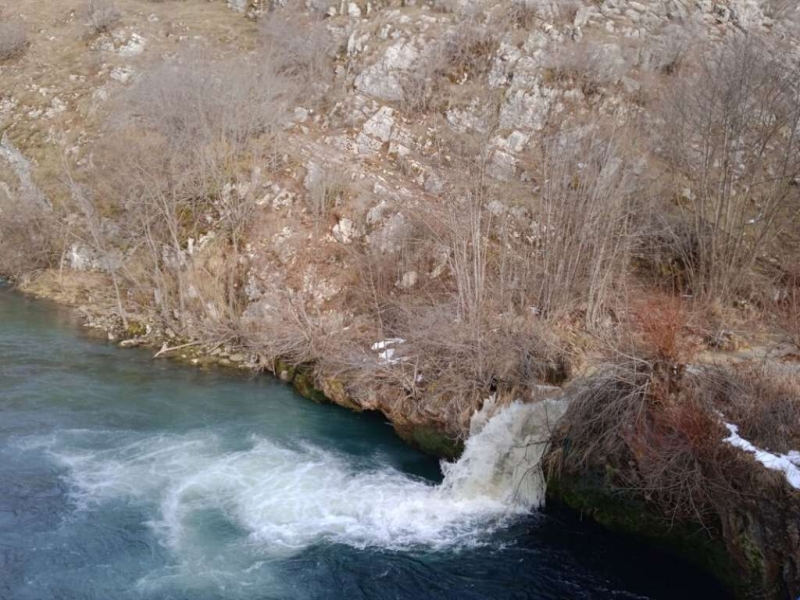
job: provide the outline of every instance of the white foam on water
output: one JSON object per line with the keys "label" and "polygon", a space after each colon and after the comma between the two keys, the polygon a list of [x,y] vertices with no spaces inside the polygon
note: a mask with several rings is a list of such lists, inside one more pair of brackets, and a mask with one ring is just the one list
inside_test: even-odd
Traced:
{"label": "white foam on water", "polygon": [[348,457],[313,445],[285,446],[253,436],[244,450],[229,450],[213,432],[203,431],[180,435],[126,436],[105,431],[101,442],[77,444],[76,439],[86,440],[87,432],[76,435],[65,432],[41,442],[58,462],[67,467],[71,493],[79,509],[90,509],[97,504],[118,499],[137,500],[152,504],[156,515],[150,523],[164,544],[181,556],[196,552],[204,514],[221,514],[242,533],[250,549],[270,558],[290,555],[319,542],[392,549],[423,547],[436,550],[480,543],[491,532],[543,503],[544,483],[539,465],[549,427],[563,411],[563,403],[515,404],[499,409],[489,400],[482,411],[473,417],[472,432],[460,461],[443,465],[445,480],[438,486],[381,464],[368,471],[354,469]]}

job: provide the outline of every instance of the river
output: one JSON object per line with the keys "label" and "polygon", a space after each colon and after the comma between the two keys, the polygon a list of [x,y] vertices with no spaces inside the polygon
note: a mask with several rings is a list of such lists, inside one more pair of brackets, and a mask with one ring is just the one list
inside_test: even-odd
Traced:
{"label": "river", "polygon": [[[309,402],[275,379],[178,366],[142,350],[122,350],[86,335],[71,311],[18,295],[0,285],[0,600],[240,599],[244,600],[605,599],[726,598],[706,577],[655,552],[617,540],[572,517],[552,511],[528,511],[496,495],[486,497],[443,484],[439,463],[401,443],[382,418]],[[461,477],[472,466],[461,462]]]}

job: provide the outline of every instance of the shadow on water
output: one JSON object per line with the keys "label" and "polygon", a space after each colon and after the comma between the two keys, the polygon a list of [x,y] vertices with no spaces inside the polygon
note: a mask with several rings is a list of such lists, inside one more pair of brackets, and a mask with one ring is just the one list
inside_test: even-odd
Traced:
{"label": "shadow on water", "polygon": [[[0,600],[94,599],[276,600],[437,599],[513,599],[700,598],[707,600],[727,597],[707,578],[661,554],[617,539],[559,510],[492,521],[467,500],[441,499],[433,488],[441,479],[438,463],[403,444],[379,414],[355,414],[338,407],[310,403],[270,376],[253,377],[216,369],[201,370],[154,360],[147,350],[121,350],[85,335],[74,312],[0,288]],[[463,535],[463,543],[449,543],[452,535]],[[452,518],[463,513],[467,527]]]}

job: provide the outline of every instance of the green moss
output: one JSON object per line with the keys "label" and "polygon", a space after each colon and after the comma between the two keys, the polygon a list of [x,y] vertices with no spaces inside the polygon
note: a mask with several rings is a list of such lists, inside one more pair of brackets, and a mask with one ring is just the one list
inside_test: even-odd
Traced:
{"label": "green moss", "polygon": [[131,339],[145,335],[147,332],[146,326],[138,321],[128,321],[128,325],[124,332],[124,337],[127,339]]}
{"label": "green moss", "polygon": [[322,383],[322,392],[332,401],[339,405],[354,411],[359,412],[363,411],[362,407],[353,401],[348,393],[344,382],[338,379],[330,377],[324,377]]}
{"label": "green moss", "polygon": [[283,359],[276,359],[274,362],[274,369],[275,375],[284,380],[289,382],[293,381],[296,375],[296,368],[292,365]]}
{"label": "green moss", "polygon": [[752,552],[748,556],[751,568],[749,573],[743,572],[732,558],[723,541],[717,536],[709,536],[707,532],[698,522],[670,522],[634,493],[616,488],[612,485],[613,469],[607,467],[605,472],[591,471],[576,475],[562,473],[557,477],[550,477],[547,484],[548,501],[563,505],[596,522],[612,532],[634,538],[667,551],[689,562],[710,573],[739,597],[749,597],[759,573],[763,571],[763,557],[756,547],[750,544]]}
{"label": "green moss", "polygon": [[440,428],[432,424],[427,425],[410,425],[397,429],[398,435],[413,446],[426,453],[440,458],[451,459],[455,459],[459,457],[463,451],[463,441],[453,438],[448,435]]}
{"label": "green moss", "polygon": [[297,366],[292,382],[297,391],[306,398],[319,403],[326,403],[330,401],[323,392],[317,389],[312,367],[304,366]]}

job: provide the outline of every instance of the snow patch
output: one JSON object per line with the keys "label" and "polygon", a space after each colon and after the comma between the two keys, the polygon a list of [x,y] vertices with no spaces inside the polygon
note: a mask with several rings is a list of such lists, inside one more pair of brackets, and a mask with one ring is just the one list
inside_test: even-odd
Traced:
{"label": "snow patch", "polygon": [[737,426],[729,423],[724,423],[730,434],[724,441],[735,447],[739,448],[754,455],[757,461],[769,469],[783,472],[789,484],[796,489],[800,489],[800,452],[796,451],[791,451],[785,455],[777,455],[758,448],[748,441],[739,436]]}

